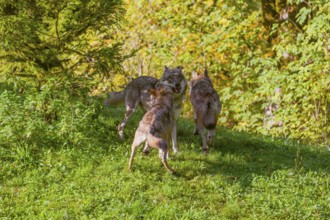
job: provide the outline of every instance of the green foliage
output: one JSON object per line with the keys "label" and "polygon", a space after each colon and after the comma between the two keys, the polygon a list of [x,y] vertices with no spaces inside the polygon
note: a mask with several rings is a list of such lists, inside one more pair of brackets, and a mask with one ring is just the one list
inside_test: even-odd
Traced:
{"label": "green foliage", "polygon": [[0,108],[1,126],[0,133],[1,145],[12,157],[24,162],[28,161],[35,163],[33,155],[42,148],[55,148],[70,145],[80,146],[92,144],[90,136],[100,137],[105,136],[103,124],[97,120],[101,106],[99,100],[93,99],[88,96],[97,82],[115,71],[122,71],[121,63],[123,59],[120,42],[114,40],[113,33],[123,20],[125,9],[122,1],[113,1],[91,0],[87,1],[77,0],[73,1],[63,0],[58,1],[46,0],[19,1],[3,0],[0,4],[0,87]]}
{"label": "green foliage", "polygon": [[[329,133],[329,93],[330,78],[329,71],[329,53],[327,44],[330,27],[330,17],[328,12],[330,8],[330,3],[323,5],[305,27],[304,33],[297,33],[297,39],[291,39],[291,33],[283,34],[282,41],[290,41],[285,44],[279,44],[274,47],[279,62],[283,62],[283,54],[287,53],[293,55],[294,59],[288,63],[282,64],[277,75],[281,75],[277,79],[278,86],[284,90],[281,100],[281,107],[278,113],[278,117],[285,119],[286,126],[274,132],[285,134],[290,137],[308,140],[315,142],[326,143]],[[305,15],[299,13],[298,18]]]}
{"label": "green foliage", "polygon": [[0,96],[0,116],[2,119],[0,136],[1,140],[1,145],[10,151],[19,148],[24,149],[24,152],[17,152],[19,157],[25,160],[25,150],[37,150],[41,148],[54,148],[69,145],[79,146],[92,144],[90,136],[99,137],[104,134],[102,123],[97,120],[101,106],[99,101],[95,99],[87,98],[77,93],[73,95],[70,86],[57,88],[55,87],[56,82],[50,80],[47,84],[42,87],[40,92],[35,89],[27,90],[24,95],[8,90],[3,91]]}
{"label": "green foliage", "polygon": [[107,75],[112,72],[120,70],[123,57],[120,52],[120,43],[114,41],[112,36],[115,28],[123,20],[124,10],[122,1],[112,0],[88,0],[90,1],[76,0],[72,1],[66,0],[34,0],[28,1],[22,0],[16,1],[4,0],[0,2],[0,14],[1,18],[0,23],[0,56],[2,64],[0,69],[2,78],[7,80],[16,81],[19,79],[30,79],[35,85],[40,86],[46,81],[48,77],[57,77],[59,82],[76,80],[80,82],[92,79],[97,75]]}
{"label": "green foliage", "polygon": [[[282,19],[269,20],[267,24],[272,28],[265,27],[265,9],[259,1],[187,1],[183,4],[179,1],[127,1],[126,23],[122,23],[125,14],[122,1],[104,1],[100,0],[82,1],[40,1],[34,0],[30,2],[5,0],[0,2],[0,33],[1,81],[8,81],[13,83],[17,89],[23,90],[32,85],[38,90],[52,79],[63,86],[71,86],[73,90],[88,89],[96,94],[109,89],[118,90],[139,74],[160,77],[164,65],[183,65],[188,78],[192,70],[200,71],[207,66],[224,106],[218,123],[230,128],[264,134],[300,139],[304,141],[327,145],[329,141],[330,122],[329,109],[329,32],[330,28],[329,5],[326,1],[289,1],[285,3],[277,0],[267,6]],[[265,116],[265,107],[275,103],[279,108],[272,112],[272,117]],[[184,114],[191,117],[191,108],[185,103]],[[121,71],[121,64],[126,72]],[[281,89],[281,93],[273,92]],[[282,126],[273,127],[277,124]]]}
{"label": "green foliage", "polygon": [[[260,1],[187,1],[183,4],[179,1],[127,1],[127,25],[119,32],[121,37],[127,40],[123,47],[127,50],[138,50],[135,56],[125,61],[123,66],[132,78],[139,74],[160,76],[163,65],[182,65],[189,79],[190,71],[197,70],[202,71],[205,65],[208,67],[211,77],[223,103],[223,110],[219,120],[220,124],[239,130],[299,139],[308,142],[320,143],[326,146],[329,142],[329,133],[330,127],[329,118],[329,33],[330,28],[329,11],[329,3],[325,1],[290,1],[286,2],[274,0],[266,6],[271,8],[277,17],[267,23],[271,28],[265,27],[265,18],[263,14],[267,8],[261,8]],[[264,123],[265,113],[265,107],[273,104],[279,105],[279,109],[273,112],[271,123]],[[189,107],[185,105],[185,112],[191,112]],[[280,95],[274,90],[281,90]],[[274,127],[275,123],[283,126]],[[143,6],[148,3],[148,7]]]}

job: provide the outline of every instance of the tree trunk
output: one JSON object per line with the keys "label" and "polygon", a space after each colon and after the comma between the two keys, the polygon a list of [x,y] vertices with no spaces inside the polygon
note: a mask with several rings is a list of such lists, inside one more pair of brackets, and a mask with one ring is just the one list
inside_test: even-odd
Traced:
{"label": "tree trunk", "polygon": [[[274,23],[278,23],[278,15],[276,11],[276,0],[261,0],[261,3],[264,21],[263,23],[264,27],[269,31],[267,32],[271,32],[272,27]],[[269,42],[273,41],[271,40],[277,37],[277,33],[273,33],[272,35],[269,35],[268,42]]]}

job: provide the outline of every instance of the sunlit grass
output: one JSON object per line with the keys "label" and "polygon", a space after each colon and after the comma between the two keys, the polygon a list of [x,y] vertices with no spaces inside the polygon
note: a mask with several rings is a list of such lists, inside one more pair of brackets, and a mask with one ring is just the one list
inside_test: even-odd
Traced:
{"label": "sunlit grass", "polygon": [[141,112],[135,115],[129,123],[125,132],[126,140],[120,141],[115,129],[123,114],[121,110],[113,110],[105,109],[97,120],[104,125],[107,130],[94,137],[83,147],[67,145],[42,147],[34,146],[27,148],[17,146],[16,150],[1,147],[0,174],[0,217],[11,219],[19,218],[30,219],[74,219],[78,218],[87,219],[93,218],[102,219],[144,218],[169,219],[235,219],[239,218],[258,219],[328,219],[330,215],[329,163],[330,159],[329,150],[315,146],[303,146],[293,141],[279,140],[230,131],[223,128],[218,128],[215,144],[207,156],[202,154],[200,137],[192,135],[193,127],[192,120],[180,119],[178,133],[180,153],[176,155],[171,154],[169,164],[177,171],[176,175],[168,174],[162,165],[155,150],[147,156],[142,155],[142,148],[137,152],[132,174],[127,169],[131,143]]}

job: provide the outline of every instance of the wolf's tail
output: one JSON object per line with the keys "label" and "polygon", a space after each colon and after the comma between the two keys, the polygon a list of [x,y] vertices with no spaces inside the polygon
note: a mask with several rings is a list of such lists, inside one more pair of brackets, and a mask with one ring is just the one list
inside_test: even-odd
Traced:
{"label": "wolf's tail", "polygon": [[213,111],[211,104],[211,102],[208,102],[207,104],[207,108],[203,118],[203,122],[206,129],[211,130],[209,129],[213,129],[215,128],[217,123],[217,119]]}
{"label": "wolf's tail", "polygon": [[125,100],[126,93],[126,89],[124,90],[123,90],[119,92],[110,92],[107,98],[105,99],[104,104],[107,105],[115,105],[123,103]]}

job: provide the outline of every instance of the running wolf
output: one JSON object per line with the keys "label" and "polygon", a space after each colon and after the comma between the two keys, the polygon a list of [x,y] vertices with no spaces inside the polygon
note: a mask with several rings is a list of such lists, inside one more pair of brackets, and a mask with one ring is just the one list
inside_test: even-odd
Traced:
{"label": "running wolf", "polygon": [[[192,73],[192,78],[190,81],[190,99],[193,107],[195,127],[194,130],[194,135],[200,134],[202,138],[202,149],[204,153],[207,153],[209,148],[207,142],[213,141],[215,134],[215,130],[217,123],[218,117],[222,107],[217,93],[214,89],[210,78],[209,78],[207,69],[205,69],[204,74],[198,75],[197,71]],[[206,138],[206,130],[204,129],[208,129],[208,134]]]}
{"label": "running wolf", "polygon": [[[117,92],[111,92],[105,101],[105,105],[119,104],[125,102],[126,110],[125,116],[121,123],[119,124],[118,128],[119,136],[123,139],[124,132],[124,128],[127,122],[134,112],[137,110],[138,106],[141,106],[144,111],[150,110],[154,103],[155,98],[149,91],[150,88],[155,88],[156,83],[160,82],[174,86],[174,106],[173,104],[174,112],[174,119],[175,123],[173,124],[172,133],[172,144],[174,152],[177,153],[178,152],[177,143],[177,133],[176,129],[177,123],[181,110],[182,104],[187,87],[187,81],[185,77],[182,72],[183,67],[179,66],[173,69],[169,68],[166,65],[164,68],[164,72],[160,80],[152,77],[146,76],[142,76],[135,79],[129,83],[123,91]],[[144,152],[148,154],[148,147],[145,147]]]}
{"label": "running wolf", "polygon": [[132,150],[129,162],[128,170],[131,170],[136,150],[144,141],[146,145],[150,146],[159,150],[159,155],[162,162],[166,169],[171,173],[175,172],[167,163],[168,152],[168,148],[171,135],[171,131],[175,122],[174,119],[174,91],[177,89],[171,85],[164,83],[157,83],[156,89],[149,89],[149,93],[154,96],[154,103],[150,110],[146,112],[144,116],[140,122],[135,134],[134,140],[132,144]]}

